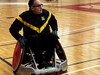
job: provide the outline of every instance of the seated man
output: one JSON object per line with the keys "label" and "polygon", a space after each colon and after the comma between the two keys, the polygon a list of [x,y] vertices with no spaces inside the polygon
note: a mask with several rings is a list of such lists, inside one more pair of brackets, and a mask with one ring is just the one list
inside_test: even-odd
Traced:
{"label": "seated man", "polygon": [[[21,43],[23,46],[25,41],[26,45],[29,45],[31,49],[34,53],[36,57],[34,58],[36,58],[36,62],[40,64],[41,64],[43,60],[45,61],[49,61],[52,57],[54,51],[54,47],[55,48],[58,41],[58,37],[57,34],[58,28],[57,21],[54,15],[45,9],[43,9],[43,5],[40,0],[29,0],[28,4],[29,8],[29,10],[25,11],[17,17],[11,26],[9,30],[10,30],[10,32],[14,38],[20,42],[21,42]],[[42,56],[42,53],[44,49],[46,51],[45,56],[46,57],[45,60]],[[23,34],[22,36],[19,32],[23,27]],[[49,31],[52,29],[52,32]],[[26,40],[26,41],[24,40],[25,38]]]}

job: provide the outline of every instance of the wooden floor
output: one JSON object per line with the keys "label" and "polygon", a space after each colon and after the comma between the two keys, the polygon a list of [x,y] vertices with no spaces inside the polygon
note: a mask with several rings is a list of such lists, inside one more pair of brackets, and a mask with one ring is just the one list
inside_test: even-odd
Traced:
{"label": "wooden floor", "polygon": [[[66,55],[68,59],[68,72],[63,74],[64,75],[100,75],[100,1],[98,0],[60,0],[61,1],[51,3],[51,2],[44,3],[44,8],[45,8],[51,11],[56,17],[58,21],[59,27],[59,33],[60,41],[66,53]],[[19,5],[12,3],[1,3],[2,2],[8,2],[10,1],[4,0],[0,0],[1,2],[0,1],[0,75],[14,75],[12,69],[11,65],[14,48],[16,41],[10,34],[9,32],[9,28],[12,23],[18,14],[19,14],[25,10],[28,9],[27,5],[23,4],[17,4]],[[26,73],[22,74],[19,75],[25,75]],[[26,0],[21,0],[24,1]]]}

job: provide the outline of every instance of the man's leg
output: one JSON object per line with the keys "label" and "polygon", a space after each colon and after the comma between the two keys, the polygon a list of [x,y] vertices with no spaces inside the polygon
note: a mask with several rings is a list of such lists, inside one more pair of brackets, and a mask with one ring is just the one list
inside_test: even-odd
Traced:
{"label": "man's leg", "polygon": [[41,38],[37,35],[36,35],[32,36],[32,37],[28,39],[28,43],[32,51],[35,55],[36,56],[34,56],[37,63],[41,63],[43,60],[42,51],[40,46],[41,44]]}
{"label": "man's leg", "polygon": [[56,46],[58,38],[59,37],[51,33],[49,33],[42,37],[43,39],[44,46],[46,49],[45,55],[45,59],[46,61],[50,61],[52,57],[54,54],[54,49]]}

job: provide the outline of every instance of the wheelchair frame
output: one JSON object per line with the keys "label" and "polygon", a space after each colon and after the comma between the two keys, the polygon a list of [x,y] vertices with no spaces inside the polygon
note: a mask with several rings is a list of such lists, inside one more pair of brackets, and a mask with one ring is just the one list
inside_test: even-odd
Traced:
{"label": "wheelchair frame", "polygon": [[[27,64],[23,65],[24,67],[32,70],[32,74],[38,75],[43,74],[44,75],[45,74],[54,73],[58,73],[55,75],[59,75],[59,72],[63,70],[64,69],[66,68],[63,68],[67,66],[66,62],[67,64],[67,60],[66,60],[63,62],[62,62],[59,60],[55,58],[56,47],[55,49],[54,47],[54,51],[53,62],[54,66],[52,67],[45,68],[39,69],[37,66],[37,64],[34,57],[34,54],[30,48],[29,51],[30,49],[30,54],[29,54],[32,60],[31,65],[25,65]],[[16,73],[21,65],[24,55],[25,51],[25,47],[21,48],[20,45],[20,44],[21,43],[17,42],[14,52],[13,56],[13,60],[12,64],[13,72]]]}

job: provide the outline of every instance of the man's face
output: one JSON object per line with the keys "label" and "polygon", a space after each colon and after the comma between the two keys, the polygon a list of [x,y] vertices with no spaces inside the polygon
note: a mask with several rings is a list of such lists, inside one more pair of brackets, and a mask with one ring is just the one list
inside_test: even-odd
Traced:
{"label": "man's face", "polygon": [[42,13],[42,9],[43,5],[40,0],[35,0],[37,1],[34,1],[32,8],[31,6],[31,10],[32,10],[34,14],[41,14]]}

